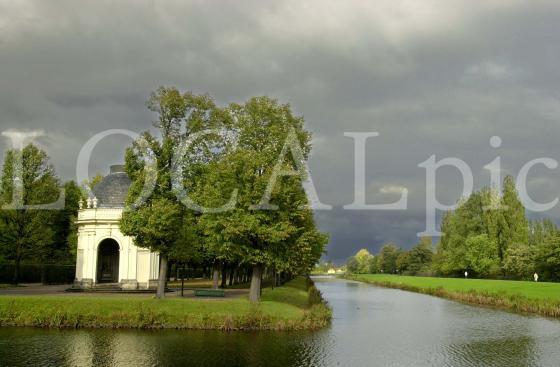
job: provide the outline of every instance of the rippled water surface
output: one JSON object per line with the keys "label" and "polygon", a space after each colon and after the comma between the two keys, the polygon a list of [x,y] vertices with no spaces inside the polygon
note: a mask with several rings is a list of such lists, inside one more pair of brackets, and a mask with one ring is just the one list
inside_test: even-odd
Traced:
{"label": "rippled water surface", "polygon": [[495,310],[473,307],[429,296],[334,279],[317,279],[316,283],[334,309],[334,320],[330,328],[314,333],[225,333],[204,331],[52,330],[20,328],[0,328],[0,366],[30,365],[39,366],[166,366],[177,365],[200,366],[470,366],[560,366],[560,322],[537,317],[522,316]]}

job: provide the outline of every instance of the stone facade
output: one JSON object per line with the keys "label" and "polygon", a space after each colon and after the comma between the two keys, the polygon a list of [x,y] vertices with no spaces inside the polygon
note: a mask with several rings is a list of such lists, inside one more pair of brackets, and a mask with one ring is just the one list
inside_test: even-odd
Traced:
{"label": "stone facade", "polygon": [[77,222],[78,228],[78,239],[75,286],[86,288],[91,288],[103,283],[129,290],[156,288],[159,269],[159,255],[146,249],[136,247],[131,237],[124,236],[119,230],[119,221],[122,215],[126,194],[130,181],[120,166],[112,166],[110,174],[102,180],[94,190],[94,197],[89,199],[87,206],[79,210]]}

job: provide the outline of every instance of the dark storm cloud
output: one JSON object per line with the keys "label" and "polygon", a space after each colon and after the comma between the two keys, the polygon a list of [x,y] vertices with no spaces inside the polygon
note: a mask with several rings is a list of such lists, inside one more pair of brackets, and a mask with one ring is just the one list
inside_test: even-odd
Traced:
{"label": "dark storm cloud", "polygon": [[[76,159],[81,146],[93,135],[109,128],[124,128],[139,132],[150,128],[153,115],[143,106],[148,94],[162,84],[211,94],[222,104],[265,93],[291,104],[304,118],[315,139],[310,165],[321,201],[334,205],[336,210],[316,213],[321,228],[331,233],[328,257],[340,261],[362,246],[375,250],[389,240],[409,248],[425,225],[425,172],[418,165],[434,153],[439,159],[453,155],[471,164],[477,187],[488,184],[488,172],[482,168],[500,154],[504,174],[516,174],[525,162],[544,155],[560,160],[558,141],[560,130],[560,73],[557,67],[560,55],[560,7],[553,2],[489,1],[476,4],[470,1],[372,1],[287,1],[268,3],[258,1],[238,2],[145,2],[0,1],[0,129],[43,130],[48,134],[39,140],[64,178],[74,178]],[[409,189],[409,210],[389,212],[341,210],[341,206],[353,201],[353,141],[344,135],[344,131],[378,131],[380,136],[367,141],[367,177],[368,203],[394,202],[399,186]],[[102,142],[95,151],[91,172],[104,172],[109,164],[119,162],[129,139],[115,136]],[[536,167],[529,181],[530,192],[536,200],[547,201],[558,195],[558,170],[553,171]],[[444,168],[438,183],[438,199],[450,204],[457,200],[461,190],[458,173]],[[489,147],[490,136],[501,135],[504,144],[498,149]],[[545,215],[558,219],[560,210],[557,206]],[[10,143],[3,138],[0,148],[4,151]]]}

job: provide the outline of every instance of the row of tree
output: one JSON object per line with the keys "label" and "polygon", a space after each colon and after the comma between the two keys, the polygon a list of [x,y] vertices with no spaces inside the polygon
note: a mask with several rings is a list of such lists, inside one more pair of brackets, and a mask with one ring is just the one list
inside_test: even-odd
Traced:
{"label": "row of tree", "polygon": [[[11,150],[6,152],[0,183],[0,252],[0,262],[10,262],[14,264],[13,283],[18,284],[20,264],[24,262],[41,264],[43,268],[42,274],[44,279],[44,266],[48,264],[72,264],[75,260],[75,251],[77,240],[74,224],[78,208],[78,202],[82,194],[79,187],[72,181],[62,184],[53,167],[48,162],[48,158],[45,152],[31,144],[20,150]],[[33,207],[47,203],[54,203],[61,199],[61,188],[65,192],[63,210],[46,210]]]}
{"label": "row of tree", "polygon": [[[263,275],[272,276],[275,280],[284,279],[292,274],[309,272],[324,252],[327,236],[317,230],[302,182],[305,177],[305,161],[309,155],[311,135],[303,128],[303,119],[293,115],[289,106],[265,97],[253,98],[243,104],[234,104],[219,108],[209,96],[181,93],[175,88],[161,88],[152,95],[146,105],[159,116],[154,125],[159,129],[157,136],[147,131],[125,152],[126,170],[132,181],[125,210],[121,222],[121,232],[134,238],[137,245],[160,253],[160,276],[157,295],[163,298],[168,267],[172,262],[176,269],[213,267],[213,277],[217,287],[219,271],[224,285],[228,276],[230,280],[251,278],[250,300],[259,301]],[[59,198],[61,184],[45,153],[32,144],[21,150],[11,150],[6,153],[0,188],[0,252],[3,259],[16,263],[14,279],[17,283],[19,265],[22,261],[51,262],[74,262],[77,234],[74,223],[80,199],[86,195],[73,181],[64,185],[66,193],[64,210],[45,210],[29,206],[54,202]],[[89,184],[92,188],[101,177],[94,177]],[[151,187],[147,197],[143,197],[144,187]]]}
{"label": "row of tree", "polygon": [[373,273],[377,272],[453,276],[462,276],[466,271],[474,277],[528,279],[536,272],[543,280],[560,281],[560,232],[556,225],[549,220],[529,221],[516,190],[514,180],[508,176],[504,181],[502,193],[498,193],[486,188],[474,193],[468,198],[460,203],[457,209],[444,214],[441,226],[442,235],[434,251],[430,238],[422,238],[418,244],[408,251],[404,251],[393,244],[383,246],[378,256],[371,256],[367,250],[361,250],[347,261],[348,271],[360,273]]}
{"label": "row of tree", "polygon": [[348,259],[346,263],[347,272],[364,274],[371,273],[382,273],[393,274],[397,273],[413,275],[418,275],[422,274],[427,275],[431,273],[432,260],[434,256],[431,240],[429,237],[423,237],[413,248],[407,251],[402,249],[391,243],[383,246],[378,254],[374,256],[366,249],[362,249]]}
{"label": "row of tree", "polygon": [[[159,130],[158,138],[147,131],[126,153],[126,170],[133,182],[129,192],[128,205],[136,204],[149,177],[157,177],[152,194],[133,209],[125,211],[121,223],[123,233],[133,237],[137,245],[159,252],[161,261],[158,296],[162,298],[168,260],[186,263],[212,262],[216,279],[219,270],[251,268],[250,300],[260,300],[261,282],[264,271],[274,274],[308,273],[322,255],[328,237],[317,230],[302,182],[306,175],[301,170],[309,154],[311,134],[303,128],[303,118],[294,116],[289,106],[266,97],[252,98],[244,104],[232,104],[223,108],[217,106],[209,96],[181,93],[176,88],[161,88],[148,100],[148,107],[159,115],[155,125]],[[155,159],[155,168],[146,157],[146,145]]]}

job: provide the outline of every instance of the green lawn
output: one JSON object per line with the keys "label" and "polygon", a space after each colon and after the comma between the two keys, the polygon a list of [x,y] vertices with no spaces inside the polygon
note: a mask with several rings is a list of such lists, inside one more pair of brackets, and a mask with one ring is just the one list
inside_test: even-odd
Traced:
{"label": "green lawn", "polygon": [[358,274],[344,276],[347,278],[386,287],[396,288],[433,295],[472,304],[484,305],[501,308],[517,312],[538,314],[546,316],[560,317],[560,283],[554,283],[498,280],[447,278],[404,276],[380,274]]}
{"label": "green lawn", "polygon": [[470,291],[478,291],[494,293],[504,293],[510,295],[518,295],[533,299],[560,300],[560,283],[499,280],[475,279],[449,278],[423,277],[379,274],[365,274],[357,276],[361,279],[382,282],[389,282],[417,287],[442,288],[451,291],[461,292]]}
{"label": "green lawn", "polygon": [[279,288],[263,290],[262,302],[258,306],[250,303],[247,298],[221,299],[184,299],[172,297],[161,300],[153,298],[133,297],[124,295],[120,297],[84,296],[74,297],[70,295],[60,296],[0,296],[0,325],[42,326],[49,327],[104,327],[216,329],[228,330],[239,329],[301,329],[322,327],[330,316],[330,311],[323,305],[309,305],[306,278],[297,278]]}

